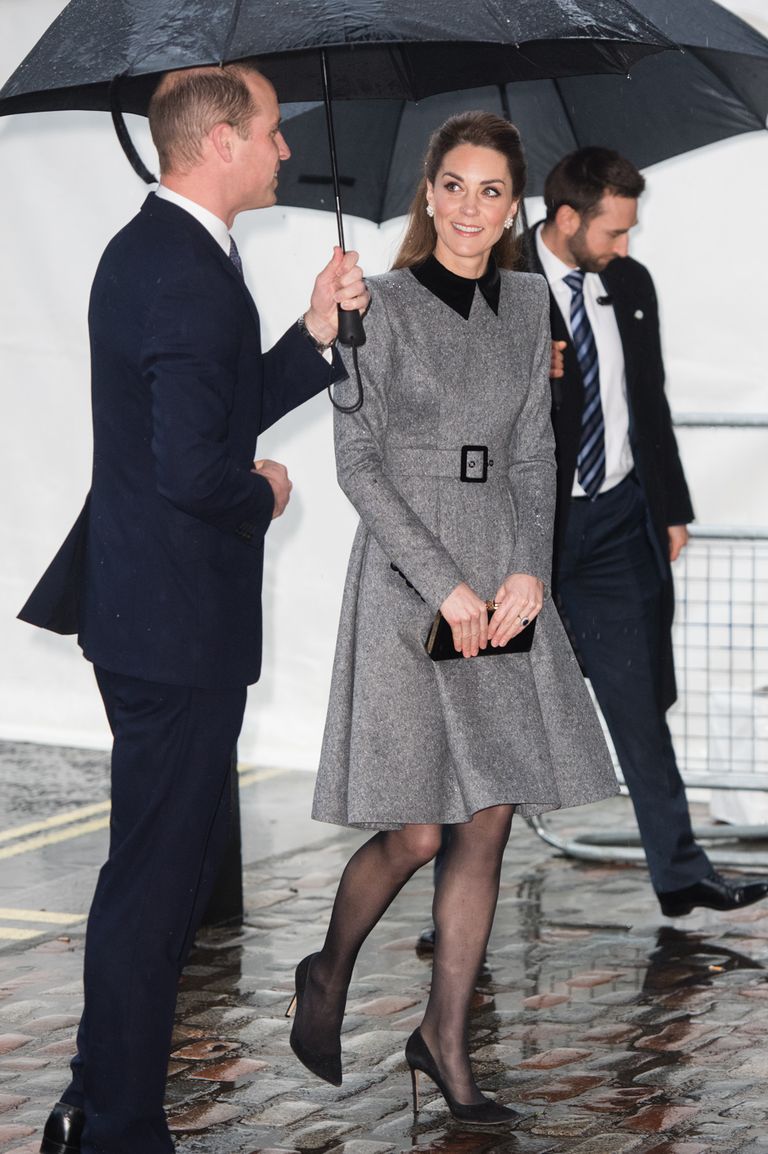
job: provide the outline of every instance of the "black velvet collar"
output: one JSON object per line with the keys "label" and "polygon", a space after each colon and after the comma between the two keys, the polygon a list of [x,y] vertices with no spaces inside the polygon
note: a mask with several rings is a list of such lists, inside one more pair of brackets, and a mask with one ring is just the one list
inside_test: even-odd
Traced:
{"label": "black velvet collar", "polygon": [[494,313],[498,315],[501,279],[497,266],[492,256],[484,274],[479,279],[462,277],[450,271],[437,260],[434,255],[430,255],[422,264],[410,267],[410,271],[422,285],[465,319],[469,318],[476,286]]}

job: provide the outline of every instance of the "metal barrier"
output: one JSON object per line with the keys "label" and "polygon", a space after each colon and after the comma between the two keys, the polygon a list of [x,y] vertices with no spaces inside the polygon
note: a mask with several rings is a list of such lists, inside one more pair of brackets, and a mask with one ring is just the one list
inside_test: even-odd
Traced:
{"label": "metal barrier", "polygon": [[[720,527],[693,527],[688,547],[675,565],[676,615],[673,634],[679,697],[668,718],[680,769],[687,787],[713,790],[713,815],[733,823],[696,827],[696,839],[707,842],[708,857],[717,865],[768,868],[768,528]],[[565,854],[586,860],[645,863],[637,828],[609,829],[582,838],[566,839],[555,833],[542,816],[527,821],[542,839]],[[763,415],[689,414],[675,421],[677,428],[768,428],[768,417]],[[733,822],[747,806],[750,824]],[[710,848],[725,843],[727,848]]]}

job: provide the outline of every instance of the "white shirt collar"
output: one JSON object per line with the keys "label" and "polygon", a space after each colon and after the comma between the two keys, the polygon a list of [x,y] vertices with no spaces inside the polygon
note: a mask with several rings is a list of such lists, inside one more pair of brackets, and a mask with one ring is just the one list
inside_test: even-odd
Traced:
{"label": "white shirt collar", "polygon": [[536,229],[535,238],[538,256],[548,282],[553,284],[561,280],[567,275],[575,271],[573,267],[566,264],[547,246],[542,236],[543,227]]}
{"label": "white shirt collar", "polygon": [[209,233],[219,245],[228,257],[230,253],[231,238],[225,222],[207,209],[188,198],[160,184],[156,190],[155,195],[161,199],[167,200],[192,215]]}

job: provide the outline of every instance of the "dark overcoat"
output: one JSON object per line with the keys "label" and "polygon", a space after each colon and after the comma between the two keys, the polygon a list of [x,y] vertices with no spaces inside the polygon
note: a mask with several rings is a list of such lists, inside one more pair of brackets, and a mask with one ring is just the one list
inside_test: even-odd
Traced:
{"label": "dark overcoat", "polygon": [[[645,497],[648,514],[648,531],[662,578],[662,632],[658,682],[663,708],[668,708],[676,698],[671,632],[674,607],[674,590],[669,559],[668,526],[689,524],[693,519],[694,513],[675,438],[666,394],[657,299],[651,276],[645,267],[631,257],[615,258],[600,275],[615,313],[625,360],[630,442],[637,475]],[[553,583],[556,591],[558,550],[566,529],[579,444],[584,393],[583,382],[576,354],[561,310],[550,291],[551,338],[568,342],[564,355],[564,377],[552,381],[552,417],[556,443],[557,481]],[[543,274],[534,242],[530,246],[534,269]]]}
{"label": "dark overcoat", "polygon": [[94,449],[92,485],[83,513],[19,616],[56,632],[76,632],[86,658],[109,671],[149,681],[206,688],[236,688],[257,681],[260,670],[262,630],[260,598],[264,540],[274,509],[270,483],[251,471],[258,434],[344,372],[337,360],[332,369],[294,324],[269,352],[262,354],[258,312],[239,272],[207,230],[183,209],[151,194],[138,215],[108,244],[95,276],[89,309]]}

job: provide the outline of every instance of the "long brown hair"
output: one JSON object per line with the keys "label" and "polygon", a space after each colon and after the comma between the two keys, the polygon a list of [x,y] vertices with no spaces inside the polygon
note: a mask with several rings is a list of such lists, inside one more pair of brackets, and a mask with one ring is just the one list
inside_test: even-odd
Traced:
{"label": "long brown hair", "polygon": [[[447,153],[459,146],[465,144],[492,149],[505,157],[509,168],[514,196],[522,198],[525,186],[527,169],[524,153],[518,129],[507,120],[492,113],[480,111],[473,111],[451,116],[431,136],[424,162],[424,172],[411,205],[406,232],[393,265],[395,269],[412,267],[423,262],[433,253],[437,238],[434,222],[426,213],[426,200],[427,182],[434,183]],[[498,267],[510,269],[518,267],[521,263],[521,245],[517,218],[512,228],[504,231],[492,251]]]}

